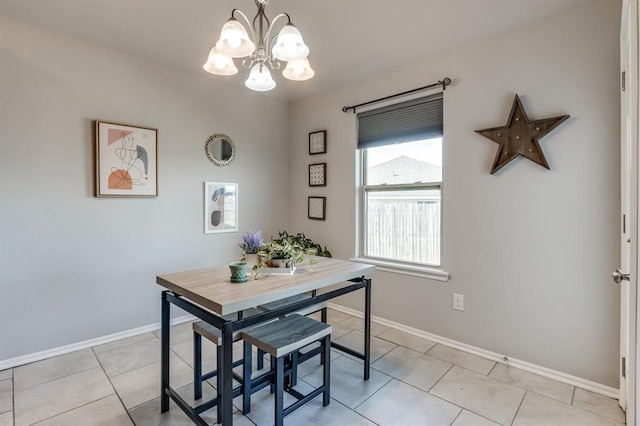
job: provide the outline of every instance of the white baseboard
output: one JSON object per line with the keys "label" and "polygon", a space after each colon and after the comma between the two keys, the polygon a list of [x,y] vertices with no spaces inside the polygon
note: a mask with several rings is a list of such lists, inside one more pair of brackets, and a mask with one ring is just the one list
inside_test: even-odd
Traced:
{"label": "white baseboard", "polygon": [[[4,360],[0,360],[0,371],[57,356],[121,339],[153,331],[160,329],[160,323],[153,324],[89,340],[34,353]],[[170,323],[174,325],[193,320],[195,317],[191,315],[184,316],[172,319]]]}
{"label": "white baseboard", "polygon": [[[619,398],[619,389],[607,386],[554,370],[483,349],[414,328],[379,317],[372,315],[372,321],[379,324],[423,338],[437,342],[446,346],[466,352],[497,362],[570,385],[602,395],[617,399]],[[356,317],[363,318],[364,314],[360,311],[332,303],[328,303],[328,307]]]}
{"label": "white baseboard", "polygon": [[[564,383],[615,399],[619,399],[619,389],[607,386],[564,373],[486,350],[401,324],[376,316],[372,316],[372,321],[382,325],[442,344],[449,347],[460,350],[497,362]],[[160,322],[145,326],[93,339],[5,360],[0,360],[0,371],[79,350],[160,329]],[[363,312],[329,302],[329,307],[356,317],[363,318]],[[192,320],[196,317],[191,315],[171,319],[171,326]]]}

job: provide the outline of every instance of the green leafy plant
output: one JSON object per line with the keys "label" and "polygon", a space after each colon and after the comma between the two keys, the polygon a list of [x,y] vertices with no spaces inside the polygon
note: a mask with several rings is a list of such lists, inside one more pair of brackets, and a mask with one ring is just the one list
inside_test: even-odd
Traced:
{"label": "green leafy plant", "polygon": [[324,245],[324,247],[310,239],[303,233],[298,233],[294,235],[289,234],[286,230],[279,232],[279,237],[277,241],[281,241],[285,240],[294,245],[301,247],[305,253],[325,257],[332,257],[331,252]]}
{"label": "green leafy plant", "polygon": [[261,260],[261,264],[272,259],[295,259],[296,264],[304,261],[304,249],[299,245],[290,243],[287,239],[277,239],[263,244],[258,251],[258,256]]}
{"label": "green leafy plant", "polygon": [[[306,237],[304,233],[299,233],[292,235],[285,231],[280,231],[278,237],[261,245],[258,251],[258,256],[260,260],[260,267],[271,265],[271,260],[278,259],[294,259],[296,263],[301,263],[304,259],[304,255],[316,255],[326,257],[331,257],[330,251],[326,248]],[[313,259],[310,263],[317,263]]]}

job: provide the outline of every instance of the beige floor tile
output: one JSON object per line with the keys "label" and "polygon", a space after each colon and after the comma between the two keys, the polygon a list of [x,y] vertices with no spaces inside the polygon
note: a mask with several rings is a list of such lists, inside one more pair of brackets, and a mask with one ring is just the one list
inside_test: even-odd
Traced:
{"label": "beige floor tile", "polygon": [[[364,334],[365,333],[355,330],[347,334],[336,339],[332,338],[333,341],[360,352],[364,352]],[[373,362],[396,347],[396,345],[385,340],[372,336],[371,339],[371,361]]]}
{"label": "beige floor tile", "polygon": [[[323,366],[320,363],[320,354],[318,354],[313,357],[307,360],[298,366],[298,376],[303,377],[308,374]],[[338,350],[332,349],[331,352],[331,360],[334,361],[342,356]],[[302,348],[301,353],[305,353],[309,350],[313,348],[319,347],[318,343],[307,346],[308,347]]]}
{"label": "beige floor tile", "polygon": [[99,367],[99,363],[91,349],[82,350],[58,356],[29,364],[18,367],[14,369],[14,385],[16,390],[20,390],[47,382],[76,373],[94,368]]}
{"label": "beige floor tile", "polygon": [[0,371],[0,380],[4,380],[13,378],[13,369],[8,369]]}
{"label": "beige floor tile", "polygon": [[88,370],[15,392],[14,401],[15,422],[16,426],[28,425],[57,415],[113,394],[114,390],[101,368],[96,368]]}
{"label": "beige floor tile", "polygon": [[431,356],[476,372],[487,376],[496,363],[481,357],[465,352],[439,344],[427,351],[427,355]]}
{"label": "beige floor tile", "polygon": [[398,347],[372,364],[373,368],[427,392],[452,366],[452,364],[436,359],[424,354],[402,347]]}
{"label": "beige floor tile", "polygon": [[[365,381],[363,378],[363,365],[362,361],[357,361],[349,357],[343,356],[331,362],[330,368],[331,380],[331,397],[348,407],[353,409],[386,384],[392,378],[371,368],[370,379]],[[322,369],[317,369],[312,373],[303,377],[302,380],[314,387],[319,387],[322,383]]]}
{"label": "beige floor tile", "polygon": [[524,390],[497,380],[460,367],[455,366],[431,389],[430,393],[482,416],[507,426],[513,420],[524,395]]}
{"label": "beige floor tile", "polygon": [[[355,330],[358,330],[364,332],[364,319],[357,317],[351,317],[340,322],[341,325],[345,325]],[[371,336],[376,336],[390,329],[388,327],[377,323],[371,322]]]}
{"label": "beige floor tile", "polygon": [[489,375],[489,376],[513,385],[557,400],[567,404],[571,404],[574,388],[569,385],[515,368],[509,367],[498,363]]}
{"label": "beige floor tile", "polygon": [[[335,324],[354,317],[350,315],[330,308],[328,308],[327,313],[327,321],[331,324]],[[319,321],[321,320],[321,314],[319,311],[308,315],[309,317]]]}
{"label": "beige floor tile", "polygon": [[[160,398],[156,398],[152,400],[128,411],[136,426],[193,426],[194,423],[189,418],[174,402],[170,400],[170,409],[165,413],[160,413]],[[181,397],[190,404],[194,405],[192,386],[188,385],[177,390]],[[201,416],[210,424],[215,425],[217,421],[216,408],[204,412]],[[235,413],[233,417],[233,425],[249,426],[253,424],[239,413]],[[205,386],[203,389],[204,398],[208,399],[214,396],[215,393],[211,387]]]}
{"label": "beige floor tile", "polygon": [[[161,379],[160,375],[161,369],[160,363],[156,362],[116,376],[111,377],[112,383],[126,408],[130,409],[160,396]],[[173,388],[179,388],[193,382],[193,370],[181,359],[176,355],[172,355],[170,359],[170,383]]]}
{"label": "beige floor tile", "polygon": [[328,308],[327,313],[327,318],[329,323],[334,323],[341,322],[348,319],[352,318],[352,316],[343,312],[334,309]]}
{"label": "beige floor tile", "polygon": [[96,354],[98,359],[108,376],[112,377],[159,361],[161,353],[160,342],[157,338],[150,339],[102,352]]}
{"label": "beige floor tile", "polygon": [[0,381],[0,413],[4,413],[13,410],[13,382],[11,379],[8,379]]}
{"label": "beige floor tile", "polygon": [[610,398],[578,388],[576,388],[573,400],[573,406],[595,413],[601,416],[606,417],[615,421],[622,423],[626,421],[624,412],[620,407],[616,399]]}
{"label": "beige floor tile", "polygon": [[346,335],[354,331],[353,329],[347,326],[340,323],[335,323],[330,325],[332,325],[332,330],[331,339],[335,341],[341,337]]}
{"label": "beige floor tile", "polygon": [[93,351],[97,354],[99,353],[108,351],[122,347],[140,343],[149,340],[158,340],[158,337],[151,332],[141,334],[121,339],[100,345],[92,347]]}
{"label": "beige floor tile", "polygon": [[[191,340],[193,335],[193,327],[192,325],[193,321],[189,321],[184,323],[178,324],[170,327],[170,344],[186,340]],[[152,333],[159,339],[161,338],[161,330],[157,330]]]}
{"label": "beige floor tile", "polygon": [[617,425],[621,424],[609,419],[581,409],[532,392],[527,393],[514,421],[513,426],[533,425],[548,426],[563,426],[567,425],[596,426]]}
{"label": "beige floor tile", "polygon": [[[257,425],[273,425],[274,421],[274,394],[270,393],[269,387],[267,387],[251,395],[251,408],[250,413],[245,416]],[[303,381],[299,381],[294,389],[303,394],[307,394],[314,389],[311,386]],[[284,406],[286,407],[297,400],[286,392],[284,394]],[[234,399],[234,407],[240,410],[243,408],[242,399],[240,396]],[[285,424],[292,424],[286,417]]]}
{"label": "beige floor tile", "polygon": [[[286,417],[284,421],[285,425],[325,426],[332,425],[357,426],[375,426],[375,424],[341,404],[336,400],[332,400],[328,406],[323,406],[321,396],[319,396],[293,413]],[[271,425],[271,423],[265,423],[265,425]]]}
{"label": "beige floor tile", "polygon": [[460,408],[416,388],[393,379],[372,396],[354,410],[376,423],[382,425],[394,424],[399,425],[450,425],[460,412]]}
{"label": "beige floor tile", "polygon": [[104,426],[134,426],[127,412],[116,395],[113,395],[102,399],[67,412],[35,424],[34,426],[60,426],[81,425]]}
{"label": "beige floor tile", "polygon": [[321,321],[322,317],[320,314],[320,311],[307,315],[307,316],[317,321]]}
{"label": "beige floor tile", "polygon": [[463,410],[453,423],[452,426],[499,426],[499,424],[466,410]]}
{"label": "beige floor tile", "polygon": [[308,317],[318,321],[321,321],[321,314],[319,311],[308,315],[307,315]]}
{"label": "beige floor tile", "polygon": [[14,425],[13,420],[13,413],[14,412],[10,411],[0,415],[0,426],[12,426]]}
{"label": "beige floor tile", "polygon": [[378,337],[396,344],[413,350],[418,352],[425,353],[437,343],[427,339],[424,339],[408,333],[393,329],[389,329],[378,335]]}
{"label": "beige floor tile", "polygon": [[[185,340],[171,345],[171,349],[184,361],[190,366],[193,367],[193,340]],[[216,346],[207,339],[202,339],[202,347],[203,369],[211,369],[215,368],[216,352]]]}

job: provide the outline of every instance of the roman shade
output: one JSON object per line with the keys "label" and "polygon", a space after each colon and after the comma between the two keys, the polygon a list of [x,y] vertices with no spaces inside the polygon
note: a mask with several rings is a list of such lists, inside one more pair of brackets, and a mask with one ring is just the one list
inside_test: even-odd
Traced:
{"label": "roman shade", "polygon": [[439,137],[443,136],[443,99],[442,92],[429,96],[410,100],[363,112],[357,114],[358,136],[358,149],[369,148],[373,147]]}

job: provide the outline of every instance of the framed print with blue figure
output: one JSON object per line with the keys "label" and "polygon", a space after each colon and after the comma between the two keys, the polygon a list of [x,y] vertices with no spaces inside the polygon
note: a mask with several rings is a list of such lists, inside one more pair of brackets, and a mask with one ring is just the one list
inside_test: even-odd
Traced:
{"label": "framed print with blue figure", "polygon": [[219,233],[238,232],[238,183],[204,182],[204,233]]}

